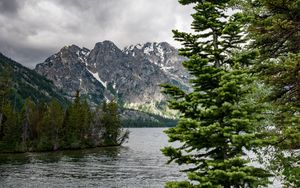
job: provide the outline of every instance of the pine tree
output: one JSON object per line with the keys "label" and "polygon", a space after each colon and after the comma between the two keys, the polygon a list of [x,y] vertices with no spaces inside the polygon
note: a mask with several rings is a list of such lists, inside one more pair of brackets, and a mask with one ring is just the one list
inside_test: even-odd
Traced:
{"label": "pine tree", "polygon": [[299,33],[300,29],[299,29],[298,25],[300,18],[300,6],[298,0],[271,0],[273,1],[265,0],[244,0],[239,3],[243,5],[244,12],[251,20],[249,27],[249,33],[251,38],[254,39],[251,45],[259,50],[262,59],[276,58],[282,55],[286,55],[289,53],[299,53],[300,46],[299,45],[300,38]]}
{"label": "pine tree", "polygon": [[80,148],[81,143],[80,136],[82,122],[81,105],[82,107],[80,95],[79,91],[77,91],[75,97],[74,101],[68,108],[65,115],[64,122],[64,147],[66,148],[70,148],[74,149],[76,148]]}
{"label": "pine tree", "polygon": [[38,146],[37,145],[38,150],[55,150],[59,149],[60,144],[62,135],[62,127],[64,116],[64,111],[62,107],[57,100],[53,99],[52,99],[45,110],[47,111],[43,114],[42,122],[40,126],[39,133],[40,131],[39,135]]}
{"label": "pine tree", "polygon": [[108,103],[104,102],[102,106],[102,114],[101,121],[104,127],[104,131],[103,136],[106,144],[115,145],[117,144],[117,137],[119,133],[120,129],[120,119],[119,117],[117,104],[114,102],[110,102]]}
{"label": "pine tree", "polygon": [[3,137],[1,138],[0,147],[0,151],[3,152],[12,152],[16,151],[17,152],[22,151],[22,148],[20,148],[21,140],[22,142],[22,137],[21,132],[22,134],[22,128],[20,118],[20,114],[17,112],[15,112],[10,104],[8,104],[3,107],[3,113],[5,114],[6,120],[3,125]]}
{"label": "pine tree", "polygon": [[192,167],[185,170],[188,174],[189,181],[167,183],[167,187],[222,187],[226,188],[235,187],[258,187],[267,185],[270,174],[262,168],[251,166],[244,151],[252,151],[268,143],[268,139],[264,138],[264,133],[259,131],[260,127],[259,123],[262,118],[260,114],[262,109],[247,99],[253,88],[253,80],[248,71],[247,67],[254,55],[251,51],[242,53],[240,45],[245,42],[242,36],[243,29],[242,24],[244,18],[239,12],[231,16],[226,15],[229,6],[230,0],[213,1],[179,0],[181,4],[185,5],[193,3],[195,12],[192,16],[193,18],[192,28],[195,34],[173,31],[175,39],[183,44],[184,48],[180,49],[180,54],[190,58],[182,64],[192,76],[191,82],[194,92],[187,93],[172,85],[162,85],[164,88],[163,92],[171,97],[169,104],[170,108],[180,111],[182,115],[178,124],[175,128],[170,128],[166,132],[171,142],[178,141],[183,145],[177,148],[173,147],[167,147],[162,150],[164,154],[170,158],[170,162],[174,161],[180,165],[191,165]]}
{"label": "pine tree", "polygon": [[35,105],[34,106],[34,107],[30,116],[30,124],[32,136],[32,140],[36,145],[36,141],[37,143],[39,136],[40,138],[43,133],[43,119],[45,115],[46,110],[47,112],[47,107],[45,103],[40,103]]}
{"label": "pine tree", "polygon": [[22,140],[21,147],[23,151],[28,151],[29,147],[31,147],[32,133],[32,128],[34,125],[35,114],[36,104],[29,98],[27,98],[24,104],[23,108],[21,112],[21,118],[22,132],[21,130]]}
{"label": "pine tree", "polygon": [[118,105],[115,101],[111,101],[107,103],[105,101],[102,105],[102,110],[100,120],[104,130],[103,133],[104,144],[107,145],[119,145],[123,143],[128,137],[129,132],[127,131],[124,132],[121,125],[120,116],[118,110]]}
{"label": "pine tree", "polygon": [[272,159],[271,163],[276,171],[284,177],[285,183],[289,186],[300,187],[300,167],[294,162],[300,160],[299,152],[294,150],[300,148],[300,86],[300,52],[300,28],[298,27],[300,19],[300,4],[298,0],[274,0],[270,1],[264,0],[256,0],[254,1],[244,1],[243,7],[244,13],[250,17],[249,28],[249,37],[252,39],[251,48],[259,50],[260,54],[256,71],[270,88],[270,92],[266,99],[272,104],[273,122],[275,126],[275,132],[277,136],[277,142],[273,145],[276,149],[275,155]]}
{"label": "pine tree", "polygon": [[102,106],[100,105],[98,105],[96,109],[92,113],[92,118],[91,122],[89,138],[90,140],[89,142],[91,146],[99,146],[103,143],[100,142],[102,141],[101,138],[104,131],[104,127],[102,121]]}
{"label": "pine tree", "polygon": [[80,141],[81,140],[83,145],[87,146],[91,146],[93,145],[91,142],[91,126],[93,117],[91,116],[93,115],[91,111],[90,107],[86,100],[85,99],[82,103],[80,111],[81,117],[80,137]]}
{"label": "pine tree", "polygon": [[9,95],[11,91],[12,81],[11,77],[12,71],[12,70],[7,67],[3,67],[3,68],[0,67],[2,69],[0,72],[0,139],[3,135],[3,125],[5,117],[4,116],[4,107],[7,106],[9,99]]}

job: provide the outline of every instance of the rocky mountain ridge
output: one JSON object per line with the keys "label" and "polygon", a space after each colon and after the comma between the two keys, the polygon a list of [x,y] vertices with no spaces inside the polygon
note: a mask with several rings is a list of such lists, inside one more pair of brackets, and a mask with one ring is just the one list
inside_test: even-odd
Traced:
{"label": "rocky mountain ridge", "polygon": [[36,66],[35,71],[53,81],[56,86],[61,89],[67,94],[68,98],[72,98],[74,92],[78,90],[93,104],[97,104],[104,100],[108,100],[115,99],[125,107],[167,116],[170,115],[165,106],[165,97],[160,93],[161,89],[159,85],[162,83],[171,83],[185,90],[190,90],[188,81],[189,75],[182,65],[182,61],[187,60],[183,57],[178,55],[178,51],[166,42],[156,43],[149,43],[133,45],[126,47],[122,50],[117,47],[113,42],[109,41],[97,42],[92,50],[74,45],[64,47],[57,53],[51,56],[41,63]]}

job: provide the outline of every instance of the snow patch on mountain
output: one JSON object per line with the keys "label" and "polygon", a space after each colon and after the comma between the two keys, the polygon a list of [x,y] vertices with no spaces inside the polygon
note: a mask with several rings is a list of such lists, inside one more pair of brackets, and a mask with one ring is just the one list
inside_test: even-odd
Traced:
{"label": "snow patch on mountain", "polygon": [[154,51],[154,45],[152,42],[150,45],[145,47],[144,49],[144,53],[150,55],[152,54],[150,53]]}
{"label": "snow patch on mountain", "polygon": [[158,45],[157,48],[160,58],[160,59],[163,63],[164,59],[164,50],[163,50],[161,45]]}
{"label": "snow patch on mountain", "polygon": [[94,73],[92,71],[88,70],[93,76],[96,80],[98,80],[106,89],[107,87],[107,82],[102,81],[99,76],[98,72]]}

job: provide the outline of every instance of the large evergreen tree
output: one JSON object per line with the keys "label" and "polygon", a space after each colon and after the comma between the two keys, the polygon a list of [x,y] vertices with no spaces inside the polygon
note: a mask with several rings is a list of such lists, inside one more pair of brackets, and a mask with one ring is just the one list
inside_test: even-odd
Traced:
{"label": "large evergreen tree", "polygon": [[286,55],[289,53],[299,53],[300,45],[299,47],[300,37],[299,33],[300,29],[298,26],[300,18],[300,5],[298,0],[271,0],[273,1],[265,0],[243,0],[238,2],[242,7],[249,18],[252,18],[249,27],[249,33],[251,38],[253,39],[252,46],[259,49],[261,54],[261,58],[265,59],[276,58],[279,56]]}
{"label": "large evergreen tree", "polygon": [[260,54],[256,70],[271,89],[267,99],[273,106],[272,112],[274,117],[273,122],[275,126],[275,130],[277,135],[277,142],[273,145],[277,150],[275,153],[274,161],[272,161],[274,169],[283,175],[287,185],[300,187],[300,170],[299,163],[300,157],[299,153],[296,149],[300,149],[300,84],[300,44],[300,30],[299,26],[300,18],[300,4],[298,0],[244,0],[243,5],[244,13],[250,18],[249,29],[249,37],[252,39],[251,48],[259,50]]}
{"label": "large evergreen tree", "polygon": [[173,99],[169,101],[170,107],[180,111],[182,115],[177,126],[166,131],[171,142],[180,141],[182,145],[178,148],[172,147],[167,147],[162,150],[165,155],[170,157],[170,162],[174,161],[180,165],[185,164],[193,166],[187,169],[189,181],[168,183],[167,187],[256,187],[267,185],[269,174],[262,168],[251,166],[245,152],[253,150],[262,146],[268,141],[260,131],[261,108],[253,102],[246,98],[252,91],[253,79],[247,71],[247,67],[255,54],[251,52],[243,53],[240,46],[244,41],[242,37],[242,22],[244,18],[239,12],[231,16],[225,14],[229,7],[230,0],[207,1],[189,0],[179,0],[182,5],[195,4],[194,8],[192,28],[196,33],[188,33],[173,31],[175,38],[183,44],[184,48],[180,49],[180,54],[190,58],[182,64],[190,73],[192,77],[191,81],[193,92],[187,93],[172,85],[163,85],[165,93]]}

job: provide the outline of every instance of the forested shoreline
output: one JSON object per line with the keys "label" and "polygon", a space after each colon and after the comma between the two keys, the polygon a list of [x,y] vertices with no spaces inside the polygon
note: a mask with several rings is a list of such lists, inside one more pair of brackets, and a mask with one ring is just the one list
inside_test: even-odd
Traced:
{"label": "forested shoreline", "polygon": [[122,129],[120,118],[118,111],[118,105],[113,101],[107,103],[105,102],[94,109],[91,108],[86,101],[81,99],[79,92],[77,92],[74,101],[65,108],[56,100],[54,99],[47,103],[34,103],[29,97],[25,102],[21,110],[17,110],[8,102],[3,102],[1,108],[0,146],[0,152],[15,152],[50,151],[70,149],[79,149],[103,146],[114,146],[121,145],[128,137],[129,132]]}
{"label": "forested shoreline", "polygon": [[[0,153],[6,152],[51,151],[70,149],[78,149],[102,146],[110,146],[121,145],[128,137],[128,131],[124,131],[123,127],[153,127],[174,126],[176,120],[165,118],[152,114],[139,114],[135,117],[123,118],[120,114],[127,110],[118,106],[117,102],[113,101],[101,104],[97,107],[91,106],[84,96],[80,96],[78,91],[73,98],[73,102],[68,100],[61,95],[53,95],[49,89],[45,91],[45,87],[51,87],[51,82],[41,77],[36,77],[35,73],[23,67],[5,56],[1,55],[0,60],[0,144]],[[39,80],[39,82],[35,80],[36,85],[30,84],[33,78]]]}

